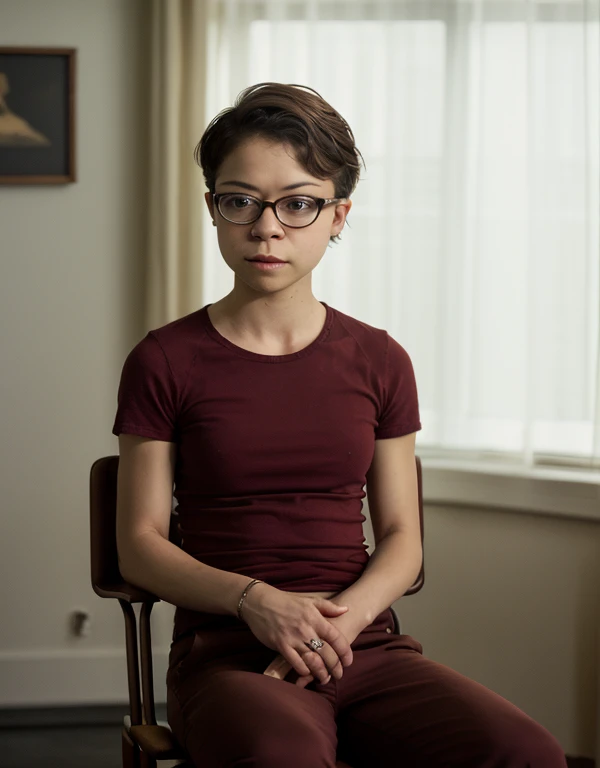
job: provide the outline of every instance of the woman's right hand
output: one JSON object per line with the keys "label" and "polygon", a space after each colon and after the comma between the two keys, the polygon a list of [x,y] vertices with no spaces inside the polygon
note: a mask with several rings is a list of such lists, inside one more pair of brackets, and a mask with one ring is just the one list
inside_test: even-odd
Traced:
{"label": "woman's right hand", "polygon": [[[241,612],[242,617],[254,635],[266,646],[279,652],[301,677],[310,675],[322,683],[328,682],[330,675],[339,680],[342,676],[343,668],[352,664],[352,651],[346,638],[327,618],[334,618],[343,614],[348,610],[347,606],[339,605],[325,598],[279,590],[264,583],[259,583],[252,587],[244,601]],[[323,646],[317,651],[310,650],[306,644],[315,637],[323,640]]]}

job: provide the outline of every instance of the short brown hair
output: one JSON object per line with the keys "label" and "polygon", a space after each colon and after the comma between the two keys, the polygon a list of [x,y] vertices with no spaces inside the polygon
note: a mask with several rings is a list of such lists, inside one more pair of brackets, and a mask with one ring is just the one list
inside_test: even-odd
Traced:
{"label": "short brown hair", "polygon": [[210,192],[214,194],[217,172],[226,156],[245,140],[259,136],[289,145],[295,150],[297,160],[314,178],[333,180],[336,197],[349,198],[356,187],[364,160],[355,145],[353,133],[344,118],[315,91],[307,86],[267,82],[248,87],[239,94],[233,106],[222,111],[210,122],[194,152],[194,158],[203,170],[206,184]]}

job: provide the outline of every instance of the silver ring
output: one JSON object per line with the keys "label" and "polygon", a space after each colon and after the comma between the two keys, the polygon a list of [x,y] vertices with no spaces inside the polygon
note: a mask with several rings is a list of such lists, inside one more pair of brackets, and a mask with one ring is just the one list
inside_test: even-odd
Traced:
{"label": "silver ring", "polygon": [[324,644],[323,641],[317,638],[318,639],[312,639],[306,643],[305,643],[311,650],[316,651],[323,647]]}

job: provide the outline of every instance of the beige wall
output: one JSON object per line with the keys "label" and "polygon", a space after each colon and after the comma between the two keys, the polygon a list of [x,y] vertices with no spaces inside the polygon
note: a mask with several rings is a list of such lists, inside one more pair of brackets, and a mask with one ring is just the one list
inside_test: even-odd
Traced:
{"label": "beige wall", "polygon": [[[119,373],[125,355],[142,333],[141,317],[146,73],[141,45],[146,24],[144,0],[0,0],[0,44],[73,46],[78,48],[78,183],[61,187],[0,187],[1,277],[0,325],[3,335],[0,575],[2,579],[0,639],[0,706],[125,700],[122,618],[117,604],[96,598],[89,585],[88,534],[88,470],[95,457],[116,451],[116,440],[110,435]],[[428,656],[453,667],[505,695],[551,730],[571,754],[594,755],[600,545],[596,524],[479,509],[469,510],[432,506],[427,508],[427,581],[423,592],[398,604],[405,630],[421,641]],[[158,682],[164,672],[173,609],[161,604],[154,623]],[[67,616],[73,608],[89,609],[93,617],[90,637],[77,639],[68,636]]]}
{"label": "beige wall", "polygon": [[[144,0],[0,0],[0,45],[77,47],[77,183],[60,186],[0,186],[0,325],[2,336],[1,412],[2,416],[0,558],[1,591],[0,658],[0,705],[13,699],[50,700],[57,694],[34,680],[23,685],[22,672],[41,668],[51,658],[59,677],[74,655],[115,647],[121,642],[121,621],[117,607],[98,600],[89,587],[88,472],[94,458],[116,450],[116,439],[110,436],[118,379],[124,356],[141,334],[141,267],[145,182],[144,155],[147,127],[144,114],[146,66],[143,60]],[[76,606],[91,609],[95,620],[91,637],[82,641],[68,638],[67,615]]]}

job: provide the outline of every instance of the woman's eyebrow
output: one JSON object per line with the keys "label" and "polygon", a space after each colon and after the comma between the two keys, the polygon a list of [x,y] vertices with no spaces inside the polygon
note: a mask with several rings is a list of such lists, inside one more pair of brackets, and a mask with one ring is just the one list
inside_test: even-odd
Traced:
{"label": "woman's eyebrow", "polygon": [[[235,180],[220,182],[219,185],[232,185],[237,186],[253,191],[259,192],[260,190],[256,187],[250,184],[243,182]],[[318,186],[320,185],[314,182],[305,181],[300,182],[288,185],[282,188],[283,191],[293,190],[304,186]]]}

